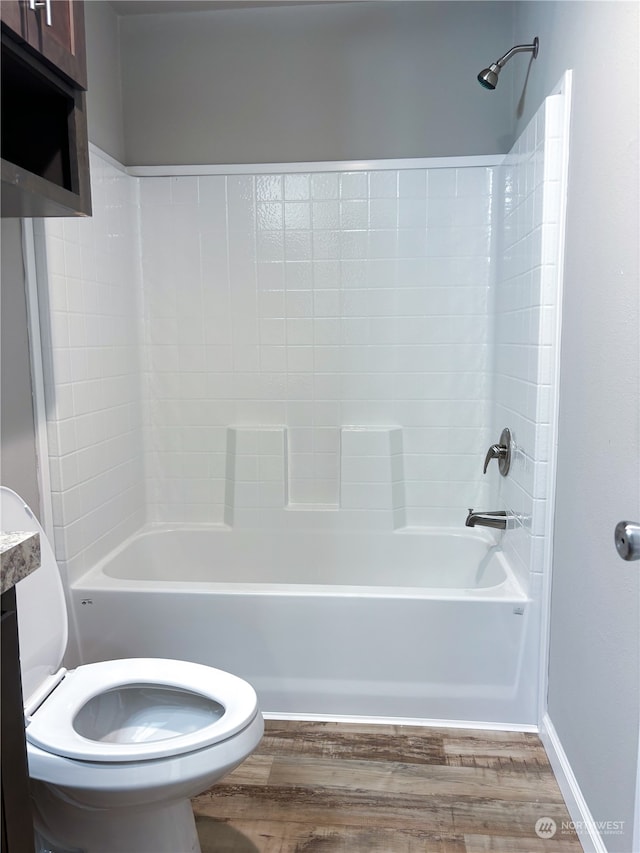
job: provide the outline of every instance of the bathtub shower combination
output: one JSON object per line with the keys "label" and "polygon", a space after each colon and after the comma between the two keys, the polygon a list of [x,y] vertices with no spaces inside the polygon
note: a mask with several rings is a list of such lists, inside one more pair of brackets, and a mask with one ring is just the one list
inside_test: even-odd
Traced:
{"label": "bathtub shower combination", "polygon": [[[553,446],[566,106],[563,87],[546,101],[507,158],[461,158],[352,164],[296,164],[268,172],[256,167],[125,170],[96,150],[91,153],[95,216],[90,220],[39,223],[35,236],[56,555],[67,582],[75,621],[75,663],[127,657],[181,658],[233,672],[256,687],[262,711],[276,715],[433,720],[524,726],[536,724],[546,554],[553,478]],[[513,440],[510,472],[502,478],[495,463],[483,475],[485,453],[507,425]],[[506,531],[464,526],[469,509],[507,512]]]}
{"label": "bathtub shower combination", "polygon": [[363,717],[465,719],[517,721],[531,699],[531,686],[523,682],[526,630],[530,605],[501,551],[488,535],[451,531],[349,533],[202,530],[151,530],[133,537],[73,586],[73,599],[84,656],[91,660],[107,654],[113,657],[167,655],[215,665],[247,679],[257,691],[264,711],[280,714],[353,715]]}

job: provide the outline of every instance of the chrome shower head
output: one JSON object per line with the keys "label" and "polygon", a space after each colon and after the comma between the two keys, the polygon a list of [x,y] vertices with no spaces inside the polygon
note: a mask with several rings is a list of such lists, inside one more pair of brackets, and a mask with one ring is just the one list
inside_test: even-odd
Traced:
{"label": "chrome shower head", "polygon": [[485,89],[494,90],[498,82],[498,75],[504,66],[514,54],[521,52],[531,52],[534,59],[538,56],[539,42],[538,37],[535,37],[533,43],[528,45],[518,45],[512,48],[498,60],[487,68],[483,69],[477,76],[478,81]]}
{"label": "chrome shower head", "polygon": [[492,64],[489,68],[484,68],[477,76],[478,82],[485,88],[492,90],[496,88],[498,81],[498,75],[500,71],[500,67],[496,64]]}

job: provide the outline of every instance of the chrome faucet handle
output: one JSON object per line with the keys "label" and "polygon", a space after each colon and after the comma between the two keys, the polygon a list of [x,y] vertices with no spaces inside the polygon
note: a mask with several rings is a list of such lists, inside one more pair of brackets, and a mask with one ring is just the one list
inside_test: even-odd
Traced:
{"label": "chrome faucet handle", "polygon": [[484,463],[483,473],[486,474],[488,466],[491,460],[495,458],[499,460],[506,452],[506,448],[502,447],[498,444],[492,444],[487,452]]}
{"label": "chrome faucet handle", "polygon": [[489,463],[493,458],[498,460],[500,474],[505,477],[510,469],[511,453],[511,436],[509,428],[504,428],[500,437],[500,442],[490,446],[485,458],[483,470],[483,474],[486,474]]}

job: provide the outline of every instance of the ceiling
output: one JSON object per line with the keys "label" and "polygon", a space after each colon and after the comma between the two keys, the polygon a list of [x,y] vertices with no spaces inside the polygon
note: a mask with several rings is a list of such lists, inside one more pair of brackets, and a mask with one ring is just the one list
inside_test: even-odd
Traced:
{"label": "ceiling", "polygon": [[110,0],[112,6],[118,15],[132,15],[193,12],[265,7],[292,6],[312,5],[339,2],[344,2],[344,0],[279,0],[227,0]]}

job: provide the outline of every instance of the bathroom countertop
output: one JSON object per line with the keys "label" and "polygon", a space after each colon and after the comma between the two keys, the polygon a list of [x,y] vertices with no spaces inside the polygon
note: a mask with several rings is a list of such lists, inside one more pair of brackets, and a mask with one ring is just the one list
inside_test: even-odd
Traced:
{"label": "bathroom countertop", "polygon": [[1,532],[0,537],[0,592],[4,593],[13,587],[21,580],[28,576],[39,567],[41,562],[39,533],[29,532]]}

